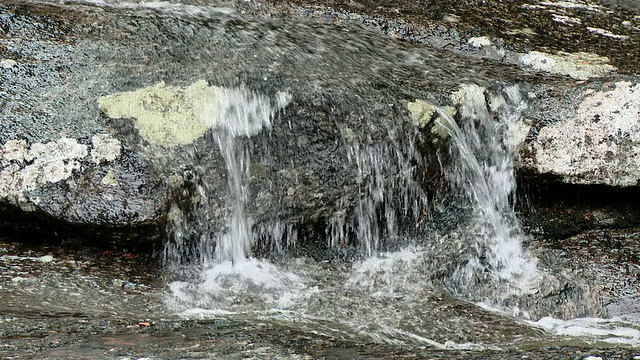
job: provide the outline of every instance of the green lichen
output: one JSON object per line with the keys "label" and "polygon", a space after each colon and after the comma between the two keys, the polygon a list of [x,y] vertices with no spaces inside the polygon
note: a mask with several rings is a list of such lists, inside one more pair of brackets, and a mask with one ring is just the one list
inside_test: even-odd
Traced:
{"label": "green lichen", "polygon": [[594,77],[608,76],[617,69],[609,63],[609,59],[592,53],[582,52],[575,53],[559,52],[556,55],[535,51],[525,54],[520,54],[520,63],[526,67],[530,67],[536,70],[550,73],[569,76],[576,79],[585,80]]}
{"label": "green lichen", "polygon": [[142,137],[150,143],[170,147],[192,143],[196,139],[204,135],[206,131],[217,123],[219,118],[218,109],[218,88],[207,85],[203,79],[185,88],[167,86],[163,81],[154,86],[133,91],[118,93],[99,98],[99,106],[106,116],[113,118],[129,118],[134,119],[136,127]]}
{"label": "green lichen", "polygon": [[433,116],[436,111],[433,105],[423,100],[416,99],[414,102],[409,102],[407,105],[410,115],[413,124],[420,128],[424,128],[431,120]]}

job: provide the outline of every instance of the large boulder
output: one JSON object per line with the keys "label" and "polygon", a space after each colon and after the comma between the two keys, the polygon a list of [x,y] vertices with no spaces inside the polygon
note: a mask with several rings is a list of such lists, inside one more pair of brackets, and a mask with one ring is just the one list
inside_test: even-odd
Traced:
{"label": "large boulder", "polygon": [[636,78],[624,81],[591,84],[581,88],[579,94],[573,94],[571,110],[562,117],[548,117],[536,123],[529,133],[524,150],[526,154],[522,164],[523,168],[539,173],[557,176],[567,183],[578,184],[596,184],[623,187],[638,186],[640,179],[640,88]]}
{"label": "large boulder", "polygon": [[[1,103],[0,144],[2,226],[8,237],[67,238],[80,237],[96,243],[128,246],[135,238],[152,245],[165,236],[167,223],[187,223],[179,227],[195,237],[222,230],[226,223],[230,201],[227,167],[215,134],[226,131],[235,133],[235,150],[250,154],[247,206],[254,224],[277,237],[293,223],[324,235],[324,224],[335,218],[343,221],[362,198],[372,207],[398,200],[374,198],[375,187],[392,171],[414,172],[416,128],[407,119],[406,101],[439,96],[440,90],[455,85],[449,81],[425,86],[428,79],[417,77],[427,66],[401,62],[409,55],[427,59],[434,79],[447,79],[452,71],[447,55],[437,56],[355,27],[349,32],[326,25],[274,22],[244,17],[233,9],[214,9],[193,13],[180,7],[161,10],[142,6],[126,15],[119,10],[92,6],[39,5],[6,3],[0,6]],[[246,133],[218,123],[223,113],[248,112],[250,118],[264,117],[264,126]],[[476,77],[475,71],[464,71],[466,78]],[[314,33],[320,33],[325,39],[312,37]]]}
{"label": "large boulder", "polygon": [[[630,117],[637,106],[634,83],[613,81],[611,86],[574,88],[577,80],[633,71],[619,50],[620,45],[637,40],[634,19],[619,11],[606,14],[609,18],[628,22],[618,29],[603,29],[605,23],[585,9],[579,26],[569,20],[578,9],[563,7],[563,17],[525,17],[524,12],[558,13],[550,4],[529,9],[505,3],[483,6],[477,14],[467,7],[453,7],[450,14],[433,4],[402,20],[382,2],[373,15],[368,7],[343,9],[294,1],[287,3],[267,1],[226,8],[189,5],[158,7],[145,4],[117,6],[5,3],[0,7],[0,204],[2,229],[23,229],[11,236],[35,232],[37,237],[81,237],[121,246],[138,239],[148,245],[165,237],[167,224],[188,238],[219,231],[226,225],[230,197],[226,162],[217,133],[232,132],[234,150],[248,154],[247,209],[259,235],[293,240],[293,226],[306,231],[305,238],[330,239],[342,242],[364,227],[384,228],[374,210],[397,212],[412,227],[419,221],[426,197],[421,191],[437,189],[438,157],[429,123],[437,115],[432,105],[453,105],[449,95],[462,84],[476,83],[489,88],[517,82],[531,101],[527,120],[519,126],[522,167],[539,174],[554,174],[571,181],[632,186],[636,176],[624,154],[635,149],[635,125],[627,123],[618,139],[611,129],[626,121],[606,99],[626,95]],[[250,131],[228,127],[220,119],[241,109],[249,109],[248,118],[261,118],[260,126]],[[485,33],[479,13],[513,10],[509,31],[490,26]],[[562,143],[583,146],[584,130],[589,128],[592,147],[588,157],[576,149],[568,155],[559,153]],[[554,26],[554,45],[546,50],[538,41],[533,27]],[[559,35],[566,26],[583,35],[579,44],[568,43]],[[402,42],[366,27],[377,27],[415,43]],[[600,39],[609,52],[596,54],[587,51]],[[554,123],[544,116],[555,113],[564,115]],[[565,120],[574,131],[559,128]],[[590,107],[602,101],[600,110]],[[295,15],[296,21],[282,20]]]}

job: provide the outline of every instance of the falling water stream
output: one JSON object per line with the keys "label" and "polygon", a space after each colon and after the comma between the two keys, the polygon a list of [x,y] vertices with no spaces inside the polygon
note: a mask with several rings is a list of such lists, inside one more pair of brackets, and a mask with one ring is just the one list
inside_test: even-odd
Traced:
{"label": "falling water stream", "polygon": [[[275,263],[252,257],[251,246],[254,237],[249,216],[244,209],[249,189],[248,153],[235,139],[267,130],[278,110],[260,96],[235,96],[231,111],[223,112],[213,135],[225,161],[230,195],[226,229],[215,237],[215,248],[207,244],[211,239],[201,237],[200,252],[213,252],[211,258],[202,262],[197,276],[172,282],[166,300],[168,306],[187,317],[247,317],[296,326],[312,333],[344,339],[360,339],[394,345],[421,345],[439,348],[478,349],[498,345],[490,340],[494,334],[480,334],[474,331],[476,319],[465,318],[463,326],[457,325],[459,317],[446,311],[450,306],[474,307],[466,301],[477,302],[476,312],[490,311],[505,312],[525,320],[538,317],[551,307],[559,307],[540,296],[560,280],[538,269],[536,258],[524,249],[525,236],[514,213],[515,181],[510,150],[504,141],[510,126],[527,106],[517,86],[503,86],[493,92],[476,85],[463,85],[453,95],[460,126],[449,111],[438,108],[434,126],[450,139],[450,153],[453,164],[443,170],[459,201],[470,209],[469,216],[460,218],[460,228],[449,234],[414,235],[398,226],[398,216],[418,222],[421,210],[427,205],[426,196],[413,176],[412,165],[419,154],[412,148],[401,148],[393,142],[379,146],[357,144],[345,147],[349,161],[357,168],[361,178],[370,180],[361,184],[358,201],[350,214],[339,213],[326,225],[327,244],[332,247],[346,246],[352,235],[358,242],[360,256],[352,261],[318,262],[309,258],[284,257]],[[516,322],[493,329],[513,343],[525,333],[529,340],[537,338],[526,326]],[[586,301],[589,290],[587,286],[578,290],[585,293],[564,306],[576,315],[589,314],[597,310],[597,304]],[[565,328],[545,320],[537,325]]]}
{"label": "falling water stream", "polygon": [[[529,240],[515,213],[516,183],[513,166],[513,150],[507,145],[511,126],[519,121],[528,104],[519,86],[501,81],[489,86],[473,79],[474,71],[462,72],[452,81],[450,70],[437,71],[448,64],[441,54],[414,53],[404,48],[367,49],[370,34],[358,28],[335,31],[314,25],[279,24],[260,27],[260,20],[246,19],[225,3],[202,6],[155,2],[81,1],[92,6],[126,12],[153,11],[153,15],[214,19],[208,26],[219,26],[221,34],[233,34],[240,45],[215,41],[218,50],[233,53],[234,61],[264,71],[264,83],[279,70],[294,72],[292,83],[299,81],[320,92],[345,84],[358,88],[373,78],[384,86],[382,68],[404,73],[401,77],[433,73],[433,81],[451,81],[452,97],[438,105],[425,130],[415,127],[403,132],[390,125],[379,140],[357,134],[343,135],[338,150],[357,176],[353,202],[320,222],[328,255],[320,259],[294,249],[306,240],[293,223],[276,217],[267,226],[255,224],[251,214],[252,144],[257,136],[268,136],[296,95],[294,86],[255,90],[236,78],[217,73],[213,62],[202,65],[212,79],[222,79],[215,97],[210,99],[203,122],[211,129],[204,136],[216,146],[223,163],[227,188],[213,192],[215,174],[194,157],[199,183],[190,209],[171,208],[169,238],[164,255],[169,278],[162,305],[169,315],[178,319],[229,319],[258,324],[267,323],[280,328],[357,344],[383,344],[400,348],[423,347],[446,349],[494,350],[562,342],[552,334],[583,336],[586,340],[640,345],[640,325],[629,317],[601,320],[602,306],[593,298],[590,286],[571,274],[552,274],[527,247]],[[433,205],[419,178],[419,169],[425,163],[417,144],[426,131],[448,150],[441,158],[449,202]],[[431,210],[454,215],[454,229],[428,226],[438,217]],[[218,204],[213,197],[224,192],[223,226],[216,223]],[[267,256],[254,252],[259,239],[271,241]],[[351,103],[350,114],[373,114]],[[268,60],[246,54],[250,51],[263,52]],[[574,293],[561,292],[570,283]],[[352,62],[341,68],[339,61]]]}

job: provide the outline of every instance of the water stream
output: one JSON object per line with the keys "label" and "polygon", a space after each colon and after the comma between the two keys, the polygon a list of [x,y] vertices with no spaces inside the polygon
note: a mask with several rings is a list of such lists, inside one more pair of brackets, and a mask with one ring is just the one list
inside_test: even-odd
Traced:
{"label": "water stream", "polygon": [[517,121],[526,105],[517,86],[505,87],[488,101],[485,94],[489,95],[485,88],[475,85],[463,85],[454,96],[460,102],[459,115],[461,127],[448,112],[442,109],[437,109],[439,115],[436,126],[442,127],[451,138],[451,151],[455,160],[449,169],[445,171],[454,190],[459,192],[470,204],[472,213],[471,219],[472,241],[471,248],[475,250],[475,257],[471,257],[467,263],[457,269],[454,279],[459,289],[467,289],[477,277],[482,276],[483,288],[499,282],[506,283],[518,292],[525,293],[531,290],[538,275],[536,259],[524,252],[523,243],[526,237],[520,227],[514,211],[516,186],[511,151],[505,143],[509,125]]}

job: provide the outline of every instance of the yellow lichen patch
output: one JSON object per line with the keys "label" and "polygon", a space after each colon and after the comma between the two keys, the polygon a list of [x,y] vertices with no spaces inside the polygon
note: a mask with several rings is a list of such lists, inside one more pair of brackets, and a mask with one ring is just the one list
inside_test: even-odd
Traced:
{"label": "yellow lichen patch", "polygon": [[150,143],[170,147],[192,143],[196,139],[202,135],[219,121],[218,106],[218,88],[208,85],[203,79],[185,88],[167,86],[163,81],[154,86],[133,91],[117,93],[99,98],[99,106],[106,116],[113,118],[130,118],[135,120],[135,125],[142,137]]}
{"label": "yellow lichen patch", "polygon": [[421,128],[425,127],[430,121],[432,117],[436,110],[433,105],[423,100],[418,100],[418,99],[413,102],[409,102],[407,105],[410,115],[413,124]]}
{"label": "yellow lichen patch", "polygon": [[531,36],[535,36],[537,35],[536,31],[530,28],[525,27],[525,28],[507,30],[506,33],[509,35],[520,35]]}

